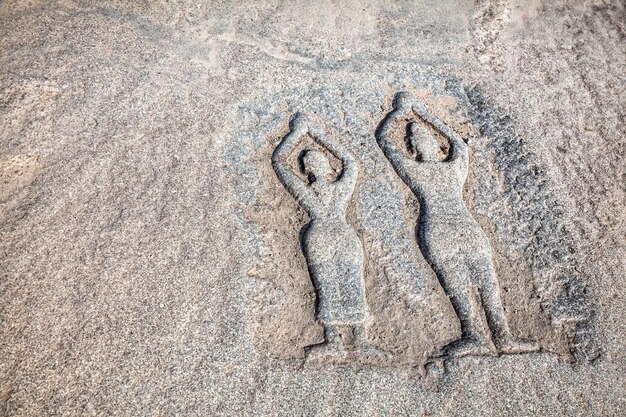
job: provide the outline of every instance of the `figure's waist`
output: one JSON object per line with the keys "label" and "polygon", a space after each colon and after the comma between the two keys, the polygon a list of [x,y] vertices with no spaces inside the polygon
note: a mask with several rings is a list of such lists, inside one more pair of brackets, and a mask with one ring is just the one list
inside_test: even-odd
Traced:
{"label": "figure's waist", "polygon": [[357,236],[356,232],[352,226],[346,221],[345,217],[335,217],[331,218],[318,218],[311,220],[308,226],[304,237],[306,241],[322,238],[327,246],[335,243],[338,241],[345,241],[345,239],[356,240]]}
{"label": "figure's waist", "polygon": [[429,195],[426,193],[416,194],[420,207],[420,211],[430,212],[434,215],[447,213],[454,214],[460,214],[467,215],[468,211],[465,203],[462,194],[455,192],[444,195],[438,195],[440,194]]}
{"label": "figure's waist", "polygon": [[476,220],[472,216],[470,212],[465,207],[452,210],[434,210],[431,208],[422,206],[420,209],[418,224],[438,223],[451,224],[475,225],[479,226]]}
{"label": "figure's waist", "polygon": [[417,230],[421,233],[431,233],[444,234],[451,237],[453,236],[458,237],[462,236],[470,238],[473,237],[483,237],[485,234],[480,224],[470,216],[459,216],[449,215],[451,216],[422,217],[421,216],[417,224]]}
{"label": "figure's waist", "polygon": [[421,249],[427,253],[423,254],[429,257],[434,256],[439,259],[446,259],[452,256],[456,256],[460,253],[469,254],[475,256],[481,253],[491,256],[491,246],[488,238],[479,224],[475,223],[431,223],[419,225],[416,230]]}
{"label": "figure's waist", "polygon": [[347,224],[346,218],[345,214],[341,213],[342,214],[318,215],[313,215],[310,222],[311,226],[323,225],[336,224]]}

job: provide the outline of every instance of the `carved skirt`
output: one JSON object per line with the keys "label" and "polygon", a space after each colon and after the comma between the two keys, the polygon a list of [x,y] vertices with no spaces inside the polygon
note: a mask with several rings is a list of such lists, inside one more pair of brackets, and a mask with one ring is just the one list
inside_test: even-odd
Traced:
{"label": "carved skirt", "polygon": [[421,223],[418,227],[418,239],[424,256],[434,270],[449,296],[465,297],[468,285],[475,285],[479,288],[497,293],[497,279],[494,267],[491,246],[488,238],[478,223],[471,219],[467,220],[446,223],[440,222]]}
{"label": "carved skirt", "polygon": [[489,240],[479,224],[472,218],[466,219],[459,219],[455,221],[444,222],[438,221],[424,221],[421,219],[417,226],[416,232],[418,243],[423,254],[430,263],[435,263],[446,262],[450,259],[460,255],[469,257],[483,255],[490,257],[492,252]]}
{"label": "carved skirt", "polygon": [[362,244],[355,231],[344,221],[336,219],[329,221],[312,221],[303,236],[302,248],[306,258],[310,275],[316,291],[317,300],[316,305],[316,318],[321,322],[329,324],[356,324],[365,320],[365,300],[363,276],[363,253]]}

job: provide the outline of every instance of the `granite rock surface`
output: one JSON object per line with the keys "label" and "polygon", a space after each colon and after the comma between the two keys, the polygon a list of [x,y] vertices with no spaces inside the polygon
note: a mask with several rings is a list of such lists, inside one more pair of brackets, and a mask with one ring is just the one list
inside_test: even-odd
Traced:
{"label": "granite rock surface", "polygon": [[[82,1],[0,0],[0,416],[84,415],[287,416],[618,416],[626,414],[626,314],[626,7],[616,0],[269,1]],[[277,156],[276,147],[285,142],[294,148]]]}

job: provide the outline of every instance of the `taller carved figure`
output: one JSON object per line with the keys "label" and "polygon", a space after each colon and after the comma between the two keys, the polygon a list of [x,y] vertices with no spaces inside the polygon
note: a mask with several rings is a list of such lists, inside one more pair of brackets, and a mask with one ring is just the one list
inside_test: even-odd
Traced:
{"label": "taller carved figure", "polygon": [[[366,317],[366,309],[363,278],[363,267],[364,257],[362,244],[354,229],[346,222],[346,208],[356,186],[358,167],[352,155],[321,132],[320,128],[301,114],[295,114],[290,123],[290,131],[276,148],[272,157],[273,167],[279,179],[290,193],[309,215],[310,221],[303,229],[301,235],[301,245],[317,295],[316,317],[325,327],[325,343],[308,348],[308,356],[328,356],[340,357],[365,347],[363,324]],[[301,179],[282,161],[294,151],[295,146],[306,134],[343,162],[343,168],[336,180],[332,180],[333,171],[325,153],[313,150],[305,150],[300,153],[299,160],[301,172],[307,176],[307,182]]]}
{"label": "taller carved figure", "polygon": [[[443,354],[468,355],[477,355],[505,353],[518,353],[535,350],[536,345],[515,339],[511,334],[504,311],[493,263],[491,246],[487,237],[480,226],[467,209],[463,199],[463,189],[468,173],[468,148],[466,142],[451,129],[432,115],[410,93],[400,92],[394,99],[393,110],[385,119],[376,133],[377,140],[383,152],[399,176],[413,192],[419,201],[420,209],[416,232],[418,244],[424,256],[437,275],[461,322],[462,338],[445,347]],[[428,125],[448,139],[450,147],[447,157],[439,159],[440,145],[431,132]],[[392,141],[392,133],[398,124],[402,124],[402,136],[406,138],[407,152],[397,148]],[[409,122],[410,116],[418,115],[421,122]],[[493,336],[497,336],[498,348],[494,345]],[[487,319],[488,329],[484,324],[483,316]]]}

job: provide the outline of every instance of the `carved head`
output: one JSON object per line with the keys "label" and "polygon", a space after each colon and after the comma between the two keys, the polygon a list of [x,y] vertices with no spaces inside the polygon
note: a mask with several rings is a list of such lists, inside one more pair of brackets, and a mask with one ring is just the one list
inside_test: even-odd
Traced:
{"label": "carved head", "polygon": [[321,152],[313,150],[304,150],[300,157],[301,170],[304,174],[310,177],[312,176],[314,180],[327,178],[328,175],[332,173],[332,170],[327,156]]}
{"label": "carved head", "polygon": [[406,92],[400,92],[395,95],[393,103],[393,107],[396,109],[401,109],[410,108],[414,100],[414,98],[410,93]]}
{"label": "carved head", "polygon": [[421,161],[439,161],[438,155],[440,148],[439,144],[435,138],[428,129],[423,124],[414,122],[409,125],[410,136],[409,137],[409,143],[412,148],[416,150],[418,157]]}

